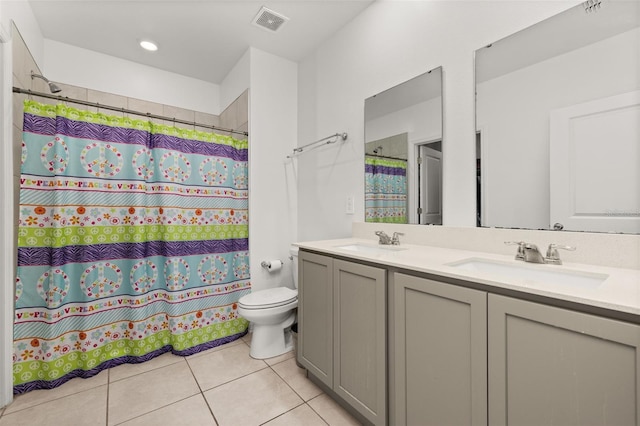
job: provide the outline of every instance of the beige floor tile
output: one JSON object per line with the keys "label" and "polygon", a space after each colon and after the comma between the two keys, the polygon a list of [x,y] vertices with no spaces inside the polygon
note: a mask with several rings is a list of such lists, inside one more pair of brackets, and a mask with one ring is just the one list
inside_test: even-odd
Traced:
{"label": "beige floor tile", "polygon": [[361,423],[345,410],[337,403],[326,394],[321,394],[321,395],[307,402],[311,408],[327,422],[331,426],[342,426],[361,425]]}
{"label": "beige floor tile", "polygon": [[249,348],[245,345],[236,345],[212,353],[205,356],[194,358],[186,358],[200,387],[204,391],[262,369],[267,368],[267,364],[260,360],[255,360],[249,357]]}
{"label": "beige floor tile", "polygon": [[108,425],[114,425],[126,421],[173,403],[197,394],[200,392],[196,382],[185,360],[182,361],[157,369],[133,376],[116,382],[109,385],[109,410]]}
{"label": "beige floor tile", "polygon": [[199,394],[194,396],[167,406],[154,411],[121,424],[121,426],[157,426],[161,425],[182,426],[216,426],[216,423],[202,394]]}
{"label": "beige floor tile", "polygon": [[275,357],[264,359],[264,360],[268,365],[273,366],[273,365],[284,361],[288,359],[290,359],[294,357],[294,353],[292,350],[281,355]]}
{"label": "beige floor tile", "polygon": [[220,426],[232,426],[241,425],[246,426],[259,425],[282,414],[303,403],[301,399],[295,394],[287,384],[270,369],[264,369],[205,392],[204,394]]}
{"label": "beige floor tile", "polygon": [[214,352],[229,348],[236,345],[243,344],[243,343],[242,339],[238,339],[234,341],[223,345],[212,348],[206,350],[186,357],[190,360],[203,356],[208,355]]}
{"label": "beige floor tile", "polygon": [[291,358],[283,362],[273,365],[272,368],[304,401],[308,401],[313,398],[321,394],[322,390],[318,387],[306,377],[306,370],[297,366],[294,358]]}
{"label": "beige floor tile", "polygon": [[107,384],[72,395],[71,395],[17,412],[3,415],[0,419],[0,426],[20,426],[49,425],[87,426],[106,425]]}
{"label": "beige floor tile", "polygon": [[178,356],[171,353],[166,353],[145,362],[136,364],[124,364],[113,368],[109,370],[109,382],[112,383],[119,380],[149,371],[179,362],[184,360],[184,357]]}
{"label": "beige floor tile", "polygon": [[326,426],[326,424],[306,403],[264,424],[267,426],[298,426],[302,425],[307,426]]}
{"label": "beige floor tile", "polygon": [[87,379],[75,378],[56,388],[47,390],[34,390],[24,394],[15,396],[13,401],[10,405],[6,407],[5,415],[13,412],[38,405],[74,394],[82,392],[104,385],[108,384],[108,371],[106,370],[97,375]]}

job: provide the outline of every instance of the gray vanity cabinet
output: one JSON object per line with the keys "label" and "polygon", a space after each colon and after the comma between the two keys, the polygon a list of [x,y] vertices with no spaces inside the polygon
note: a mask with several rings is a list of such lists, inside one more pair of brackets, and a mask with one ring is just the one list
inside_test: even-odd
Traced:
{"label": "gray vanity cabinet", "polygon": [[616,425],[639,425],[640,359],[639,355],[640,326],[587,314],[502,296],[490,294],[488,302],[489,358],[489,424],[494,425],[575,425],[587,424]]}
{"label": "gray vanity cabinet", "polygon": [[299,255],[299,361],[309,372],[327,386],[372,424],[386,425],[386,270],[384,269],[301,251]]}
{"label": "gray vanity cabinet", "polygon": [[302,365],[312,374],[330,388],[333,388],[333,259],[329,257],[306,252],[300,250],[298,259],[299,277],[298,314],[298,362]]}
{"label": "gray vanity cabinet", "polygon": [[452,285],[395,272],[394,276],[395,338],[395,402],[394,419],[390,424],[407,425],[487,425],[487,363],[486,292]]}

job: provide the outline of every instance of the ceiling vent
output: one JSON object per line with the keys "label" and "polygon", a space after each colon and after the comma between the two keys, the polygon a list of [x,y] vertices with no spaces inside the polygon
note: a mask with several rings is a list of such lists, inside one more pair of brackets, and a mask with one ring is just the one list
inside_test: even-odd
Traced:
{"label": "ceiling vent", "polygon": [[271,32],[275,32],[285,23],[290,19],[285,16],[273,11],[263,6],[255,17],[252,23],[257,26]]}

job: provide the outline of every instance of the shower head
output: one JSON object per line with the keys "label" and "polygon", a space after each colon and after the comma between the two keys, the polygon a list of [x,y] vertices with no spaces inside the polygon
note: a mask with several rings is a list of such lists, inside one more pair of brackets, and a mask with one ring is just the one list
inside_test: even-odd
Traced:
{"label": "shower head", "polygon": [[50,82],[48,84],[51,92],[54,93],[58,93],[62,91],[62,89],[54,83]]}
{"label": "shower head", "polygon": [[378,148],[373,149],[373,153],[377,154],[381,154],[383,149],[383,147],[381,146],[376,147]]}
{"label": "shower head", "polygon": [[32,71],[31,74],[31,78],[39,78],[45,81],[48,85],[51,92],[52,93],[57,93],[61,91],[62,89],[54,83],[49,81],[47,78],[41,75],[37,74]]}

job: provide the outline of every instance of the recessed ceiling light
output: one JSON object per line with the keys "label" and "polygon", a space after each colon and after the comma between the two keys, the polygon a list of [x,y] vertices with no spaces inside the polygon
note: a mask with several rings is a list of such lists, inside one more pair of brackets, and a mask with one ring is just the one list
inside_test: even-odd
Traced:
{"label": "recessed ceiling light", "polygon": [[140,42],[140,46],[146,50],[151,51],[156,51],[158,50],[158,46],[154,43],[150,41],[146,40],[144,40]]}

